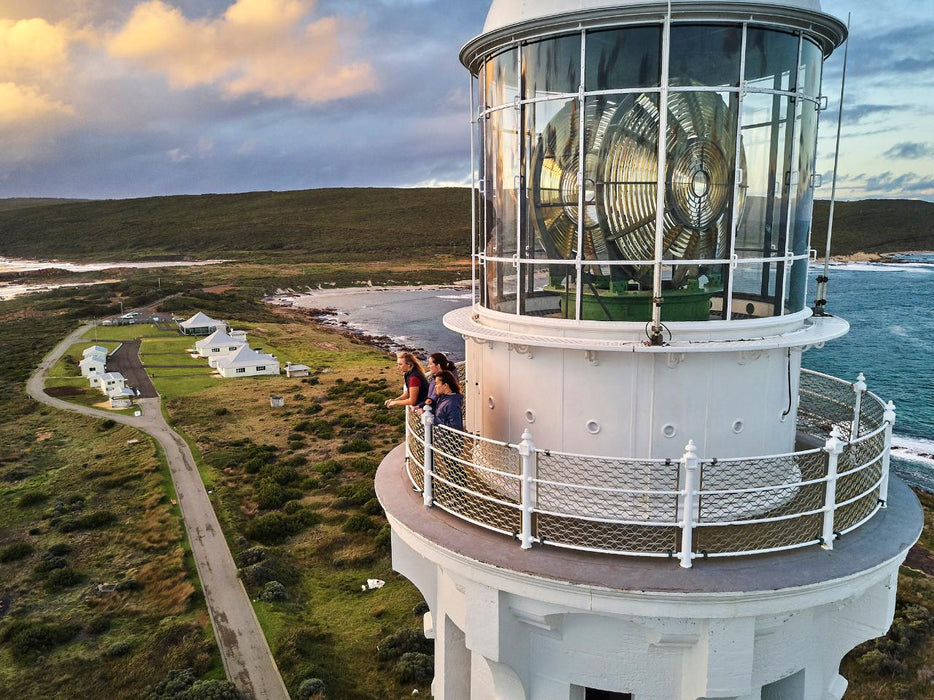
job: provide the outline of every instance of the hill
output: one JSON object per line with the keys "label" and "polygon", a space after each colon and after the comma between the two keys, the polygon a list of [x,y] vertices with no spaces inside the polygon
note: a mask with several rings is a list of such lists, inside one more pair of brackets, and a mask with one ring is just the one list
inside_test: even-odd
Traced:
{"label": "hill", "polygon": [[[440,254],[465,256],[469,253],[470,190],[460,188],[381,189],[351,188],[166,197],[97,201],[42,200],[0,200],[0,256],[103,260],[159,258],[225,258],[269,261],[371,261]],[[934,203],[910,200],[866,200],[836,203],[832,254],[838,255],[934,249]],[[816,202],[812,246],[823,253],[829,202]]]}
{"label": "hill", "polygon": [[88,200],[63,199],[53,198],[7,198],[5,199],[0,199],[0,211],[15,210],[34,207],[40,207]]}
{"label": "hill", "polygon": [[0,212],[0,256],[105,260],[176,257],[281,260],[297,261],[311,259],[374,260],[443,253],[467,254],[469,250],[470,190],[453,188],[394,189],[358,188],[165,197],[81,202]]}

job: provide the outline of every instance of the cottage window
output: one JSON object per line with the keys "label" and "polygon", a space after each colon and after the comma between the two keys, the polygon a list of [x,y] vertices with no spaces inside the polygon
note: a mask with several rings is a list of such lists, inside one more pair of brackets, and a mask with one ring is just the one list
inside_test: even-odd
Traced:
{"label": "cottage window", "polygon": [[236,373],[244,373],[246,372],[246,368],[240,367],[241,368],[236,368]]}
{"label": "cottage window", "polygon": [[256,371],[264,371],[266,370],[266,366],[257,366],[256,369]]}

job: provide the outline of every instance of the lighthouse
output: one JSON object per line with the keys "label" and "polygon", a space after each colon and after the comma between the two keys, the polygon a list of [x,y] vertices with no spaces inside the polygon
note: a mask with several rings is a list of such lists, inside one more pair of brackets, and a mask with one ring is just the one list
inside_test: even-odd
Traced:
{"label": "lighthouse", "polygon": [[921,531],[921,508],[911,491],[888,470],[895,405],[875,395],[855,366],[852,377],[837,378],[801,369],[801,356],[848,332],[848,322],[807,305],[816,139],[825,100],[820,90],[823,61],[846,39],[845,25],[821,11],[818,1],[493,0],[483,31],[460,51],[471,78],[473,304],[446,314],[444,324],[464,337],[465,432],[433,425],[430,412],[407,414],[405,443],[386,455],[376,475],[376,490],[391,525],[393,567],[417,585],[428,604],[424,633],[435,641],[433,696],[447,700],[752,700],[841,699],[848,682],[838,673],[841,658],[860,642],[884,634],[892,620],[898,568]]}

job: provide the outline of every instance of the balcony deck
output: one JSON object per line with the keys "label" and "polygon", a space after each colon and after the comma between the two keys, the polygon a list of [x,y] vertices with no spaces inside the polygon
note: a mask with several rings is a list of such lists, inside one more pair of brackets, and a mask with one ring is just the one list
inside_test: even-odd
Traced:
{"label": "balcony deck", "polygon": [[380,466],[376,476],[376,489],[379,500],[392,520],[419,536],[457,556],[496,568],[509,570],[533,577],[621,591],[652,591],[666,593],[724,593],[787,589],[841,579],[873,568],[905,554],[919,536],[923,523],[922,509],[913,492],[896,477],[891,478],[887,508],[880,510],[862,526],[842,536],[830,552],[816,546],[773,553],[741,557],[698,559],[692,569],[682,569],[666,558],[627,557],[538,545],[523,551],[515,539],[465,521],[437,507],[425,508],[421,494],[414,489],[406,471],[405,446],[401,444],[390,452]]}

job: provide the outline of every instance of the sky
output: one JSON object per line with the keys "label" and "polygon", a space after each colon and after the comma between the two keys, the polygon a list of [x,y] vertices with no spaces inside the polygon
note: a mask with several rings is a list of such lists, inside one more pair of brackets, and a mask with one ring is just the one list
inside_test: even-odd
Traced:
{"label": "sky", "polygon": [[[456,58],[462,45],[481,31],[490,0],[0,0],[0,197],[118,198],[326,187],[467,185],[469,181],[468,74]],[[822,0],[823,10],[844,19],[852,14],[837,198],[918,198],[934,201],[934,26],[929,0]],[[821,122],[817,164],[824,181],[816,196],[829,199],[843,54],[840,48],[826,64],[823,92],[830,100]]]}

